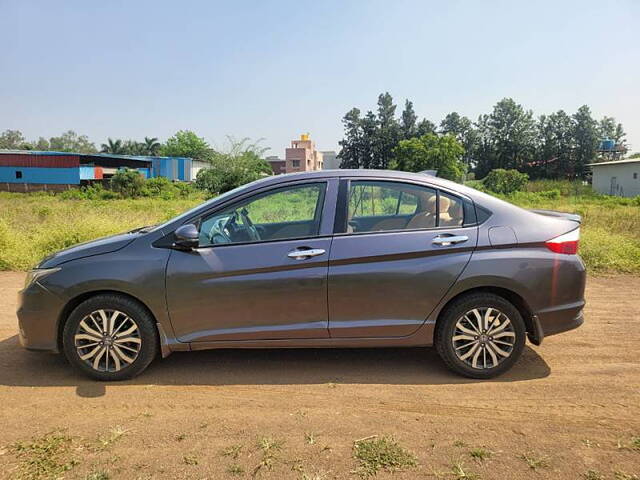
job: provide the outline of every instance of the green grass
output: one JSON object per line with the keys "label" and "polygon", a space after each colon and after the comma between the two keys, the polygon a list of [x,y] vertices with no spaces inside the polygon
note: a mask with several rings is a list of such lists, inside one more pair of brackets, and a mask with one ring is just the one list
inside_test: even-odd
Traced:
{"label": "green grass", "polygon": [[375,476],[379,471],[383,469],[391,472],[405,468],[417,466],[417,459],[413,454],[402,447],[393,438],[385,437],[372,437],[354,442],[353,453],[355,458],[359,461],[359,465],[356,471],[361,477],[368,477]]}
{"label": "green grass", "polygon": [[[202,202],[205,198],[194,193],[189,198],[164,199],[156,196],[134,199],[71,199],[61,195],[39,194],[24,194],[0,192],[0,270],[27,270],[36,264],[45,256],[78,243],[164,221]],[[640,198],[631,199],[597,195],[588,186],[564,181],[537,181],[529,183],[525,192],[519,192],[501,198],[525,208],[550,209],[580,214],[583,218],[580,252],[590,272],[640,274]],[[257,222],[278,219],[293,220],[312,217],[313,213],[310,209],[317,195],[313,190],[281,195],[273,209],[259,201],[252,205],[251,217]]]}
{"label": "green grass", "polygon": [[64,473],[72,469],[77,463],[77,461],[69,458],[69,450],[71,449],[72,439],[65,434],[53,432],[26,442],[18,442],[12,445],[13,451],[20,460],[17,470],[14,475],[16,479],[27,480],[33,480],[55,478],[60,478],[64,476]]}
{"label": "green grass", "polygon": [[59,196],[39,194],[21,194],[0,192],[0,270],[26,270],[38,263],[45,256],[78,243],[129,230],[138,227],[162,222],[200,203],[202,199],[198,198],[183,200],[166,200],[155,198],[101,200],[74,200],[64,199]]}

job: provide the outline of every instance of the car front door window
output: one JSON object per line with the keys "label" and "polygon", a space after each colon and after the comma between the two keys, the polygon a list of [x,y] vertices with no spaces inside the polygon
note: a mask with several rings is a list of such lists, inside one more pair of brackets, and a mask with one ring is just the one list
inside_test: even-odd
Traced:
{"label": "car front door window", "polygon": [[234,244],[314,237],[319,235],[322,207],[327,183],[319,182],[276,189],[253,197],[204,218],[200,224],[200,247],[226,244]]}

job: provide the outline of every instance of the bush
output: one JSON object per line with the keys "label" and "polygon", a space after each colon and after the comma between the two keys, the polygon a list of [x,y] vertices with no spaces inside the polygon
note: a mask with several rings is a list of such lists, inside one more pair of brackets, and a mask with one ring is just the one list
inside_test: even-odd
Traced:
{"label": "bush", "polygon": [[528,175],[525,173],[521,173],[516,170],[494,169],[482,181],[484,187],[493,192],[507,195],[515,192],[524,190],[528,182]]}
{"label": "bush", "polygon": [[142,195],[145,184],[145,179],[138,171],[125,168],[117,171],[110,181],[110,186],[112,190],[119,193],[122,197],[129,198],[134,198]]}
{"label": "bush", "polygon": [[245,184],[252,182],[272,173],[271,167],[255,153],[251,152],[244,152],[238,156],[234,156],[225,154],[217,154],[212,161],[212,167],[200,170],[196,177],[196,187],[207,192],[211,196],[221,194]]}
{"label": "bush", "polygon": [[144,183],[144,190],[143,192],[145,196],[157,197],[158,196],[174,196],[176,192],[176,189],[171,181],[165,177],[156,177],[148,179]]}

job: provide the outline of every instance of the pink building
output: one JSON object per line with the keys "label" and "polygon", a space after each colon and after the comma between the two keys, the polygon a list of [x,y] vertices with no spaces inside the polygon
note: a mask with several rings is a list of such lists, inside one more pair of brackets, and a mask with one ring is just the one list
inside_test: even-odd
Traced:
{"label": "pink building", "polygon": [[316,150],[314,142],[310,139],[308,134],[302,134],[300,140],[292,140],[291,147],[285,150],[286,173],[320,170],[323,168],[323,157],[322,153]]}

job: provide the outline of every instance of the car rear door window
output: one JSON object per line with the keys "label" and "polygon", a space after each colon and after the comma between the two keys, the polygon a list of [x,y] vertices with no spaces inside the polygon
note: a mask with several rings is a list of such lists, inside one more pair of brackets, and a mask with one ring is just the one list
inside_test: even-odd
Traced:
{"label": "car rear door window", "polygon": [[354,233],[427,228],[436,227],[437,223],[436,205],[437,201],[437,195],[434,189],[406,183],[382,181],[351,181],[348,198],[348,210],[347,233]]}

